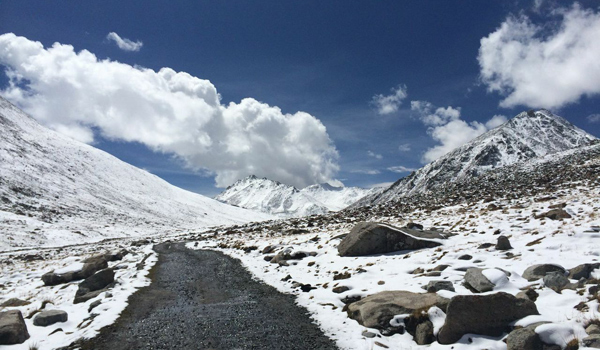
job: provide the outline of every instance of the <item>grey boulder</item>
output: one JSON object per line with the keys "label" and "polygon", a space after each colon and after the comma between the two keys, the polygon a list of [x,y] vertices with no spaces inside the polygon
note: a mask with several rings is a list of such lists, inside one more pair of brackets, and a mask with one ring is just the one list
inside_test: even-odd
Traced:
{"label": "grey boulder", "polygon": [[450,281],[446,281],[439,280],[435,281],[429,281],[427,285],[422,287],[429,293],[434,293],[441,290],[446,290],[454,292],[456,290],[455,289],[452,282]]}
{"label": "grey boulder", "polygon": [[483,273],[483,269],[477,268],[469,268],[466,272],[464,278],[464,282],[465,286],[471,289],[476,292],[482,293],[494,290],[495,284],[490,281]]}
{"label": "grey boulder", "polygon": [[564,274],[560,272],[552,272],[547,274],[543,278],[543,282],[545,286],[553,290],[558,293],[567,286],[570,282],[568,278]]}
{"label": "grey boulder", "polygon": [[439,232],[435,231],[426,231],[403,228],[397,228],[392,226],[374,222],[359,222],[351,231],[338,245],[338,251],[340,256],[359,256],[388,253],[397,251],[408,250],[413,250],[436,247],[442,244],[436,240],[447,238]]}
{"label": "grey boulder", "polygon": [[507,346],[507,350],[543,350],[543,344],[538,334],[531,327],[522,328],[513,330],[508,336],[506,340]]}
{"label": "grey boulder", "polygon": [[445,322],[438,335],[438,340],[440,344],[449,344],[454,343],[460,339],[465,334],[470,333],[493,336],[500,336],[511,322],[515,321],[527,316],[539,314],[534,302],[524,299],[519,299],[512,295],[503,292],[487,295],[462,295],[453,297],[447,307],[446,318]]}
{"label": "grey boulder", "polygon": [[19,310],[10,310],[12,311],[0,312],[0,345],[7,345],[20,344],[26,341],[30,337],[22,315]]}
{"label": "grey boulder", "polygon": [[531,282],[542,278],[549,273],[554,272],[559,272],[563,274],[567,272],[562,266],[554,264],[539,264],[528,267],[523,273],[522,277]]}
{"label": "grey boulder", "polygon": [[114,269],[105,269],[87,278],[82,282],[80,284],[75,296],[74,302],[75,304],[87,301],[97,296],[101,293],[104,292],[107,287],[114,282]]}
{"label": "grey boulder", "polygon": [[592,272],[596,269],[600,268],[600,263],[595,263],[593,264],[585,264],[579,265],[569,270],[569,279],[573,279],[578,280],[582,278],[589,279]]}
{"label": "grey boulder", "polygon": [[37,314],[36,315],[32,323],[36,326],[40,326],[44,327],[60,322],[65,322],[68,320],[68,316],[67,312],[60,310],[46,310],[48,311],[43,311]]}
{"label": "grey boulder", "polygon": [[107,259],[105,255],[99,255],[87,259],[83,261],[84,263],[83,267],[79,270],[62,274],[51,272],[42,275],[42,280],[46,286],[52,286],[60,284],[67,283],[72,281],[84,279],[92,275],[98,271],[104,269],[108,267],[108,263]]}
{"label": "grey boulder", "polygon": [[510,243],[508,238],[505,236],[499,236],[497,240],[497,243],[495,247],[498,250],[508,250],[512,249],[512,247]]}

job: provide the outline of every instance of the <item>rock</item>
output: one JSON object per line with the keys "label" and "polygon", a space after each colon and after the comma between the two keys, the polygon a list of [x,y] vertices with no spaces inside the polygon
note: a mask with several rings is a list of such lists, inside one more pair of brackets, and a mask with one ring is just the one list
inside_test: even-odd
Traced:
{"label": "rock", "polygon": [[373,222],[359,222],[351,231],[338,245],[338,251],[340,256],[360,256],[386,253],[404,250],[415,250],[425,248],[437,247],[442,244],[435,240],[447,238],[437,231],[426,231],[414,230],[406,228],[398,228],[391,226]]}
{"label": "rock", "polygon": [[523,273],[522,277],[531,282],[542,278],[546,275],[551,272],[560,272],[566,275],[566,270],[562,266],[554,264],[537,264],[539,265],[534,265],[527,268]]}
{"label": "rock", "polygon": [[592,272],[596,269],[600,268],[600,263],[596,263],[594,264],[585,264],[579,265],[569,270],[569,279],[573,279],[578,280],[582,278],[589,279]]}
{"label": "rock", "polygon": [[513,330],[508,336],[506,340],[507,346],[507,350],[543,350],[543,344],[539,336],[533,329],[527,327]]}
{"label": "rock", "polygon": [[40,326],[44,327],[60,322],[65,322],[68,320],[68,316],[67,312],[60,310],[49,310],[43,311],[38,313],[34,318],[33,323],[36,326]]}
{"label": "rock", "polygon": [[104,269],[108,267],[108,263],[105,255],[98,255],[84,260],[84,264],[81,270],[60,274],[52,272],[47,273],[42,276],[42,280],[46,286],[51,286],[66,283],[77,280],[84,279],[92,275],[98,271]]}
{"label": "rock", "polygon": [[341,273],[338,273],[334,274],[333,278],[334,282],[336,280],[342,280],[351,278],[351,273],[349,272],[345,272]]}
{"label": "rock", "polygon": [[21,311],[17,310],[12,310],[10,311],[0,312],[0,345],[6,345],[21,344],[30,338]]}
{"label": "rock", "polygon": [[425,285],[424,288],[428,293],[434,293],[440,290],[446,290],[450,291],[455,292],[455,289],[451,281],[443,281],[440,280],[436,281],[429,281],[426,287]]}
{"label": "rock", "polygon": [[508,238],[505,236],[499,236],[495,248],[498,250],[508,250],[512,249],[512,247],[510,243]]}
{"label": "rock", "polygon": [[587,334],[590,335],[596,334],[600,334],[600,326],[596,324],[591,324],[585,329]]}
{"label": "rock", "polygon": [[0,307],[12,307],[25,306],[30,304],[30,302],[16,298],[12,298],[0,304]]}
{"label": "rock", "polygon": [[289,260],[300,260],[305,258],[309,256],[311,254],[306,252],[300,251],[294,251],[290,248],[286,248],[274,256],[270,261],[272,263],[278,263],[281,265]]}
{"label": "rock", "polygon": [[495,286],[495,284],[488,280],[483,273],[482,274],[483,269],[477,268],[469,268],[466,272],[464,278],[464,282],[467,287],[472,289],[477,292],[481,293],[485,292],[492,291]]}
{"label": "rock", "polygon": [[540,295],[534,290],[535,289],[529,288],[528,289],[524,291],[520,291],[516,296],[518,298],[526,299],[530,300],[534,302],[538,299],[536,298]]}
{"label": "rock", "polygon": [[370,332],[366,330],[362,332],[362,336],[368,338],[372,338],[376,337],[376,334],[372,332]]}
{"label": "rock", "polygon": [[564,209],[560,208],[558,209],[553,209],[549,211],[536,216],[537,219],[544,218],[548,218],[552,220],[559,220],[567,218],[571,218],[573,217],[564,210]]}
{"label": "rock", "polygon": [[104,289],[112,283],[114,282],[114,273],[113,269],[105,269],[87,278],[82,282],[80,284],[75,296],[74,303],[84,302],[93,298],[104,292]]}
{"label": "rock", "polygon": [[342,293],[346,291],[350,290],[350,288],[346,286],[339,286],[334,288],[331,290],[335,293]]}
{"label": "rock", "polygon": [[486,249],[491,247],[495,245],[492,243],[484,243],[480,245],[479,244],[478,249]]}
{"label": "rock", "polygon": [[600,335],[596,334],[595,334],[587,337],[582,340],[583,345],[587,346],[585,347],[596,348],[600,348]]}
{"label": "rock", "polygon": [[411,222],[404,226],[409,229],[418,230],[422,230],[424,229],[423,225],[417,223]]}
{"label": "rock", "polygon": [[550,272],[543,277],[543,281],[545,286],[553,290],[558,293],[563,289],[569,284],[569,279],[565,275],[560,272]]}
{"label": "rock", "polygon": [[348,316],[357,321],[362,325],[369,328],[377,328],[381,329],[389,327],[389,322],[395,315],[404,314],[409,314],[416,310],[425,310],[433,306],[439,307],[445,311],[448,300],[436,294],[430,293],[414,293],[406,291],[385,291],[374,294],[348,305]]}
{"label": "rock", "polygon": [[461,295],[453,297],[448,305],[446,315],[446,320],[438,335],[438,340],[440,344],[450,344],[456,342],[465,334],[470,333],[493,336],[500,336],[511,322],[515,321],[527,316],[539,314],[535,305],[532,301],[524,299],[519,299],[507,293],[500,292],[495,294],[485,295]]}
{"label": "rock", "polygon": [[88,309],[88,313],[96,307],[100,305],[101,305],[102,301],[101,300],[97,300],[93,302],[89,305]]}
{"label": "rock", "polygon": [[460,255],[462,256],[458,257],[458,260],[471,260],[473,257],[470,255],[466,254],[464,255]]}
{"label": "rock", "polygon": [[433,323],[428,320],[419,324],[416,328],[415,336],[414,337],[414,341],[419,345],[425,345],[433,343],[435,340]]}
{"label": "rock", "polygon": [[431,270],[431,271],[436,272],[440,272],[445,270],[449,267],[451,266],[449,265],[442,264],[437,266],[432,269]]}

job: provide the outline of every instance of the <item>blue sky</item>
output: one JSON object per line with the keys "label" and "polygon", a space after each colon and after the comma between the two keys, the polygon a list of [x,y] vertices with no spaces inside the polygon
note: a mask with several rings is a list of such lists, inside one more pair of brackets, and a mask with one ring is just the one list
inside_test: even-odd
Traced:
{"label": "blue sky", "polygon": [[[598,46],[585,41],[600,37],[599,12],[594,1],[567,2],[539,1],[305,1],[294,3],[286,1],[155,2],[25,1],[0,1],[0,34],[12,33],[28,42],[5,36],[5,45],[11,46],[12,57],[0,55],[0,65],[25,77],[12,89],[5,73],[0,79],[2,94],[50,127],[72,134],[132,164],[145,169],[178,186],[211,196],[232,180],[256,170],[259,174],[299,186],[327,179],[339,179],[347,186],[364,186],[394,181],[457,145],[526,109],[546,107],[596,136],[600,136],[600,88],[598,60],[564,59],[568,44],[593,55]],[[73,46],[75,55],[86,49],[97,58],[81,72],[92,69],[106,59],[128,65],[114,68],[115,78],[101,82],[137,102],[130,105],[122,101],[112,105],[116,95],[90,94],[72,89],[93,89],[95,84],[74,73],[81,64],[53,73],[50,60],[32,74],[17,58],[31,42],[41,42],[44,55],[55,42]],[[191,108],[198,99],[179,98],[171,86],[169,93],[156,93],[157,102],[138,94],[158,77],[133,86],[137,78],[123,76],[142,66],[157,72],[164,67],[202,79],[201,84],[186,77],[186,83],[218,91],[220,103],[202,94],[203,107]],[[147,101],[149,114],[167,107],[175,121],[181,103],[191,119],[164,136],[161,115],[155,116],[153,127],[124,131],[124,126],[144,124],[144,113],[133,121],[127,119],[134,109]],[[242,129],[226,124],[263,112],[270,117],[257,140],[246,142],[255,126]],[[112,32],[141,46],[122,49],[107,36]],[[513,58],[507,48],[512,41],[521,44],[521,56],[538,50],[541,55]],[[98,106],[96,115],[87,115],[83,105]],[[590,33],[572,38],[579,25]],[[201,113],[224,113],[208,121]],[[43,79],[51,75],[61,82],[52,85]],[[110,119],[97,115],[109,110],[115,113]],[[579,75],[571,67],[576,66],[591,74]],[[218,151],[214,145],[225,139],[230,140]],[[564,37],[575,41],[556,48]],[[288,132],[294,135],[279,139],[274,135]],[[77,111],[65,118],[63,108]],[[187,134],[191,126],[204,131]],[[295,147],[304,141],[315,147]],[[309,114],[289,118],[300,110]],[[266,107],[278,106],[281,114]],[[303,132],[295,131],[300,122]]]}

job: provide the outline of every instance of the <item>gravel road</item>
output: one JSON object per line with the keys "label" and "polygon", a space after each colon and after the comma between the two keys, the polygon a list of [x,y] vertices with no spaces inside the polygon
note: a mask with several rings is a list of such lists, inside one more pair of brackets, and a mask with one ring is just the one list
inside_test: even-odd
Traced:
{"label": "gravel road", "polygon": [[320,329],[312,323],[305,309],[295,305],[293,296],[280,293],[272,287],[254,280],[238,261],[219,252],[187,249],[182,243],[164,243],[153,248],[159,253],[159,260],[151,272],[152,284],[131,296],[129,304],[115,324],[104,328],[98,336],[82,344],[82,349],[109,350],[132,349],[337,349],[333,341],[324,336]]}

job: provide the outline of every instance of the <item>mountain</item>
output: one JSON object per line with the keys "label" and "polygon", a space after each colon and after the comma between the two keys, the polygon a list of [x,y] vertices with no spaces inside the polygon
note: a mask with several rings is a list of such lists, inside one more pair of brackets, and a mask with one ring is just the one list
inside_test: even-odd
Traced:
{"label": "mountain", "polygon": [[539,157],[592,144],[597,138],[576,127],[563,118],[543,110],[522,112],[502,125],[485,133],[407,176],[397,181],[393,185],[378,192],[365,197],[352,205],[354,207],[384,203],[415,194],[425,194],[447,183],[482,174],[490,170],[522,162]]}
{"label": "mountain", "polygon": [[0,249],[6,247],[50,245],[60,244],[66,241],[79,242],[119,236],[132,235],[145,236],[157,233],[163,233],[186,227],[198,229],[207,226],[242,223],[273,218],[268,215],[230,206],[217,201],[173,186],[156,176],[123,162],[103,151],[76,141],[42,126],[33,119],[4,99],[0,98]]}
{"label": "mountain", "polygon": [[330,211],[338,211],[373,191],[354,187],[337,187],[326,184],[318,184],[307,187],[301,190],[272,180],[251,175],[233,184],[215,198],[220,201],[229,204],[282,217],[298,217],[326,213]]}

